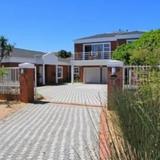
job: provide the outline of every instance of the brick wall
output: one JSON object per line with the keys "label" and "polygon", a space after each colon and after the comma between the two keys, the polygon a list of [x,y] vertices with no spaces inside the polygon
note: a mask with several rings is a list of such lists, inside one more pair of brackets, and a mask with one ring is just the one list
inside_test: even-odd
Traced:
{"label": "brick wall", "polygon": [[119,46],[123,44],[126,44],[127,42],[127,40],[125,39],[118,39],[117,42],[117,46]]}
{"label": "brick wall", "polygon": [[47,85],[56,84],[56,66],[54,65],[45,65],[45,82],[46,80],[45,84]]}
{"label": "brick wall", "polygon": [[20,100],[23,102],[28,103],[32,103],[34,100],[34,86],[35,82],[34,81],[35,73],[34,69],[23,69],[23,73],[21,73],[20,78]]}
{"label": "brick wall", "polygon": [[60,83],[70,82],[71,78],[70,71],[71,67],[69,66],[62,66],[63,68],[63,78],[58,80],[59,84]]}
{"label": "brick wall", "polygon": [[112,68],[110,67],[108,67],[107,75],[108,79],[108,109],[112,109],[112,103],[114,100],[114,93],[119,90],[122,90],[123,88],[123,68],[119,67],[116,67],[116,71],[115,75],[117,76],[112,76]]}
{"label": "brick wall", "polygon": [[2,63],[1,66],[8,67],[18,67],[18,64],[20,63]]}
{"label": "brick wall", "polygon": [[79,70],[79,74],[80,78],[79,81],[82,82],[83,82],[83,67],[80,67]]}
{"label": "brick wall", "polygon": [[75,59],[81,59],[82,57],[83,48],[83,44],[76,44],[74,45],[75,53]]}

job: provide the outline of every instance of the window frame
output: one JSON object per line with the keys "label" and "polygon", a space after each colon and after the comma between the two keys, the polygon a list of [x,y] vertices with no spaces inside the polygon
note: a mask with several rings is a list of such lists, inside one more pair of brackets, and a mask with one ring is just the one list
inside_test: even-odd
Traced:
{"label": "window frame", "polygon": [[[89,43],[83,44],[83,52],[85,52],[85,46],[91,46],[91,53],[92,51],[92,46],[97,45],[103,45],[103,50],[101,51],[105,51],[104,48],[109,48],[109,51],[107,52],[111,52],[111,42],[104,42],[102,43]],[[110,45],[107,47],[105,47],[105,44]]]}
{"label": "window frame", "polygon": [[[57,77],[58,79],[62,79],[63,77],[63,66],[58,66],[57,71]],[[60,74],[62,76],[59,76],[59,72]]]}
{"label": "window frame", "polygon": [[[79,75],[80,72],[80,68],[78,66],[74,66],[74,75]],[[78,72],[75,72],[75,70],[76,68]]]}

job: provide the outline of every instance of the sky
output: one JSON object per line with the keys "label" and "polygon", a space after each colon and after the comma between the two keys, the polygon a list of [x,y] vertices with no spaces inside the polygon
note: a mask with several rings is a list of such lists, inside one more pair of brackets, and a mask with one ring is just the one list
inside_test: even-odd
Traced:
{"label": "sky", "polygon": [[63,49],[70,51],[73,51],[74,44],[74,40],[83,37],[101,33],[114,32],[120,30],[118,29],[131,31],[135,30],[148,31],[146,30],[156,29],[160,28],[160,0],[0,0],[0,35],[4,35],[15,47],[48,52],[57,51]]}

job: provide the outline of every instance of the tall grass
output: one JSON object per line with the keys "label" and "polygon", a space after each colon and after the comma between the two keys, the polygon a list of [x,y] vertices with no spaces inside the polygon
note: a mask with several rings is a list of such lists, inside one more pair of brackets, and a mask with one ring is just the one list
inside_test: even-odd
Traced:
{"label": "tall grass", "polygon": [[[138,89],[130,91],[126,90],[122,91],[116,91],[113,95],[112,106],[119,121],[119,126],[122,132],[123,136],[123,141],[121,149],[123,150],[123,154],[122,158],[119,157],[118,159],[125,159],[148,160],[160,160],[160,72],[156,70],[152,70],[148,75],[147,79],[143,80]],[[114,153],[113,158],[115,155],[115,151]],[[112,123],[114,125],[118,125],[113,123]]]}
{"label": "tall grass", "polygon": [[[103,109],[106,121],[108,135],[106,139],[108,146],[102,144],[102,146],[107,147],[103,149],[107,152],[109,147],[109,153],[107,158],[106,156],[106,160],[160,160],[160,71],[154,68],[150,70],[146,78],[146,76],[140,78],[140,83],[138,89],[134,90],[115,90],[111,98],[111,110]],[[95,157],[93,158],[89,149],[88,150],[88,154],[91,160],[99,160],[97,159],[105,160],[101,159],[98,152],[95,152]],[[98,138],[99,132],[95,128],[95,133]],[[97,119],[97,116],[93,117]],[[97,143],[99,141],[97,138]]]}

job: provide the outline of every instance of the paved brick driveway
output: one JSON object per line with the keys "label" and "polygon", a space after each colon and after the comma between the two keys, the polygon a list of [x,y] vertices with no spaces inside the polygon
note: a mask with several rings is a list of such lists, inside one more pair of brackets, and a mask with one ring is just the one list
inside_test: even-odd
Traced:
{"label": "paved brick driveway", "polygon": [[[9,117],[5,120],[0,122],[0,160],[64,160],[74,160],[78,159],[78,153],[82,160],[89,160],[87,149],[93,151],[95,148],[95,152],[98,152],[98,144],[97,139],[93,125],[91,125],[94,123],[98,131],[99,129],[99,121],[100,107],[95,107],[89,108],[77,106],[57,104],[47,103],[49,104],[30,104],[25,108]],[[93,123],[92,122],[90,116],[93,120]],[[86,147],[89,146],[89,148]]]}
{"label": "paved brick driveway", "polygon": [[37,89],[38,93],[39,93],[45,97],[45,99],[51,102],[61,103],[74,104],[78,104],[94,106],[101,106],[106,104],[107,100],[107,85],[91,84],[83,84],[77,83],[79,84],[71,84],[55,86],[50,86],[38,87]]}

